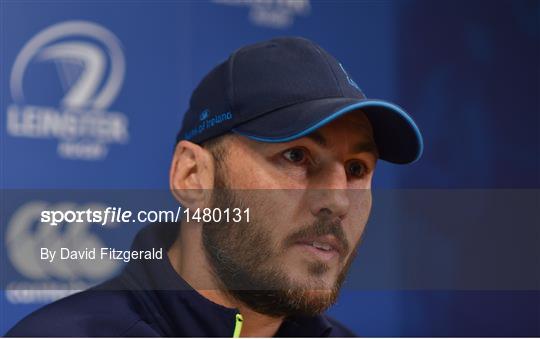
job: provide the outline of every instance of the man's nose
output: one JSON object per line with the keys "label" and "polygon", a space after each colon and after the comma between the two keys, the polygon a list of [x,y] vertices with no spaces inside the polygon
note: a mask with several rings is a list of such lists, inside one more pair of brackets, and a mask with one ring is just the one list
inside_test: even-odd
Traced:
{"label": "man's nose", "polygon": [[348,180],[346,171],[344,166],[340,164],[333,164],[318,172],[308,189],[311,212],[314,216],[319,217],[326,216],[332,219],[337,218],[343,219],[349,210],[350,205],[350,201],[347,190],[348,186]]}

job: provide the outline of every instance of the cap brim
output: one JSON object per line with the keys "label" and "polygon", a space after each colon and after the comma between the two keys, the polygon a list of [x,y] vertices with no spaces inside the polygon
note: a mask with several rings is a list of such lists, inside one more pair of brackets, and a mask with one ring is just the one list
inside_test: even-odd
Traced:
{"label": "cap brim", "polygon": [[405,164],[417,161],[423,152],[423,142],[421,133],[414,121],[405,111],[396,105],[382,100],[342,98],[325,98],[293,105],[268,113],[235,127],[233,131],[239,134],[258,141],[275,143],[291,141],[307,135],[334,120],[350,112],[361,109],[371,123],[380,158],[389,162],[399,164]]}

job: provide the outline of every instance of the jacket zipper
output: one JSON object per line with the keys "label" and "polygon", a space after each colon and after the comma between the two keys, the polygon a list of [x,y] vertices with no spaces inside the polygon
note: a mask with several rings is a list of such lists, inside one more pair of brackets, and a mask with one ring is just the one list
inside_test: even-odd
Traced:
{"label": "jacket zipper", "polygon": [[239,313],[237,313],[235,319],[235,325],[233,334],[233,338],[239,338],[241,333],[243,321],[243,318],[241,314]]}

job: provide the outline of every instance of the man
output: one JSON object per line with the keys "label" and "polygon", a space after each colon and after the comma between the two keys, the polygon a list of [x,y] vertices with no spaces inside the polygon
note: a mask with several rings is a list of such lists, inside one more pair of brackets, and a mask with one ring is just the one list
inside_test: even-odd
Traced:
{"label": "man", "polygon": [[32,314],[7,333],[13,336],[260,336],[354,336],[349,330],[323,313],[335,300],[361,239],[371,208],[371,183],[377,159],[403,164],[418,160],[422,151],[422,140],[418,129],[410,117],[397,106],[383,101],[367,99],[339,62],[316,44],[301,38],[279,38],[241,48],[210,72],[194,91],[178,137],[170,171],[170,188],[178,202],[191,211],[203,209],[249,211],[236,220],[224,218],[190,219],[181,225],[161,224],[150,225],[137,234],[133,249],[166,248],[168,255],[164,260],[130,262],[120,276],[94,289],[63,299]]}

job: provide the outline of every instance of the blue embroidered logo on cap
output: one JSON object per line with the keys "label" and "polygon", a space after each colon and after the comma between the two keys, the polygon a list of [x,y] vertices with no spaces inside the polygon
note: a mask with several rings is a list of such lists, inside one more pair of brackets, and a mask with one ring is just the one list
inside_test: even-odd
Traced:
{"label": "blue embroidered logo on cap", "polygon": [[225,112],[221,113],[209,118],[210,113],[208,109],[204,109],[199,115],[200,124],[188,131],[184,135],[185,140],[189,140],[198,135],[202,133],[206,130],[211,128],[216,127],[226,121],[233,119],[233,114],[230,112]]}
{"label": "blue embroidered logo on cap", "polygon": [[206,109],[202,111],[199,116],[199,120],[202,121],[206,119],[208,117],[209,113],[208,109]]}

